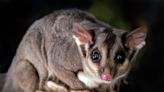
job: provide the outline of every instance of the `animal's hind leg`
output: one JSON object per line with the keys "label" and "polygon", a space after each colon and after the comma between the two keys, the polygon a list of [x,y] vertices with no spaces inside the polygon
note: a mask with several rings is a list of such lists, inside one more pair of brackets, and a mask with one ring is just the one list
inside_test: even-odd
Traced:
{"label": "animal's hind leg", "polygon": [[38,89],[39,85],[39,79],[38,74],[36,70],[32,64],[26,60],[22,61],[17,64],[20,64],[16,66],[15,74],[16,78],[16,82],[19,86],[24,92],[34,92]]}

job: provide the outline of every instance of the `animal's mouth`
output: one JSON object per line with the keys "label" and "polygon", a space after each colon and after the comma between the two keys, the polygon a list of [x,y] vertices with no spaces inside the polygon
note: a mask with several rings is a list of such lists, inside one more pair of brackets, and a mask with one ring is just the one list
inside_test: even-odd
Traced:
{"label": "animal's mouth", "polygon": [[103,73],[101,77],[102,79],[103,80],[108,81],[112,81],[112,76],[108,73]]}

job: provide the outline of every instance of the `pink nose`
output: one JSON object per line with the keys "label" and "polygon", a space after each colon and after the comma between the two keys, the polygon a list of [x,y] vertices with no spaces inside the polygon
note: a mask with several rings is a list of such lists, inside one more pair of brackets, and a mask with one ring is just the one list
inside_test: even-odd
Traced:
{"label": "pink nose", "polygon": [[103,73],[105,74],[102,74],[102,79],[106,81],[111,81],[112,79],[111,75],[107,73]]}

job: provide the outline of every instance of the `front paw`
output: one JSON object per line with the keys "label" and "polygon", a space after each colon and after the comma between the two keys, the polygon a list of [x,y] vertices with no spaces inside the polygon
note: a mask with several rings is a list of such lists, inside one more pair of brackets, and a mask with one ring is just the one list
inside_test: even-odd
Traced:
{"label": "front paw", "polygon": [[92,92],[88,90],[78,90],[74,91],[76,90],[72,90],[69,92]]}
{"label": "front paw", "polygon": [[92,81],[92,77],[88,75],[83,72],[78,72],[78,78],[81,82],[85,84],[85,86],[89,87],[90,88],[94,88],[98,87],[98,85],[93,79]]}
{"label": "front paw", "polygon": [[47,92],[45,91],[37,90],[34,92]]}
{"label": "front paw", "polygon": [[51,81],[47,81],[46,84],[46,89],[47,91],[45,92],[68,92],[68,90],[63,86],[59,84],[57,84]]}

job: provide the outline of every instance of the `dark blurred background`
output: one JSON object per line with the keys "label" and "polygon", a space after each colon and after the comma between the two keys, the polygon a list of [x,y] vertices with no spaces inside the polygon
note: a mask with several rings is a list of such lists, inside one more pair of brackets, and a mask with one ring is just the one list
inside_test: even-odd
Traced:
{"label": "dark blurred background", "polygon": [[21,39],[28,28],[34,21],[49,13],[53,12],[52,11],[60,9],[77,8],[93,13],[97,18],[119,28],[126,30],[131,30],[142,24],[146,24],[148,28],[148,32],[147,45],[144,50],[144,53],[140,53],[142,57],[138,62],[138,66],[133,69],[130,73],[128,77],[129,85],[121,85],[121,92],[163,92],[164,86],[164,0],[0,0],[0,73],[5,73],[10,65],[10,64],[15,53],[18,45]]}

